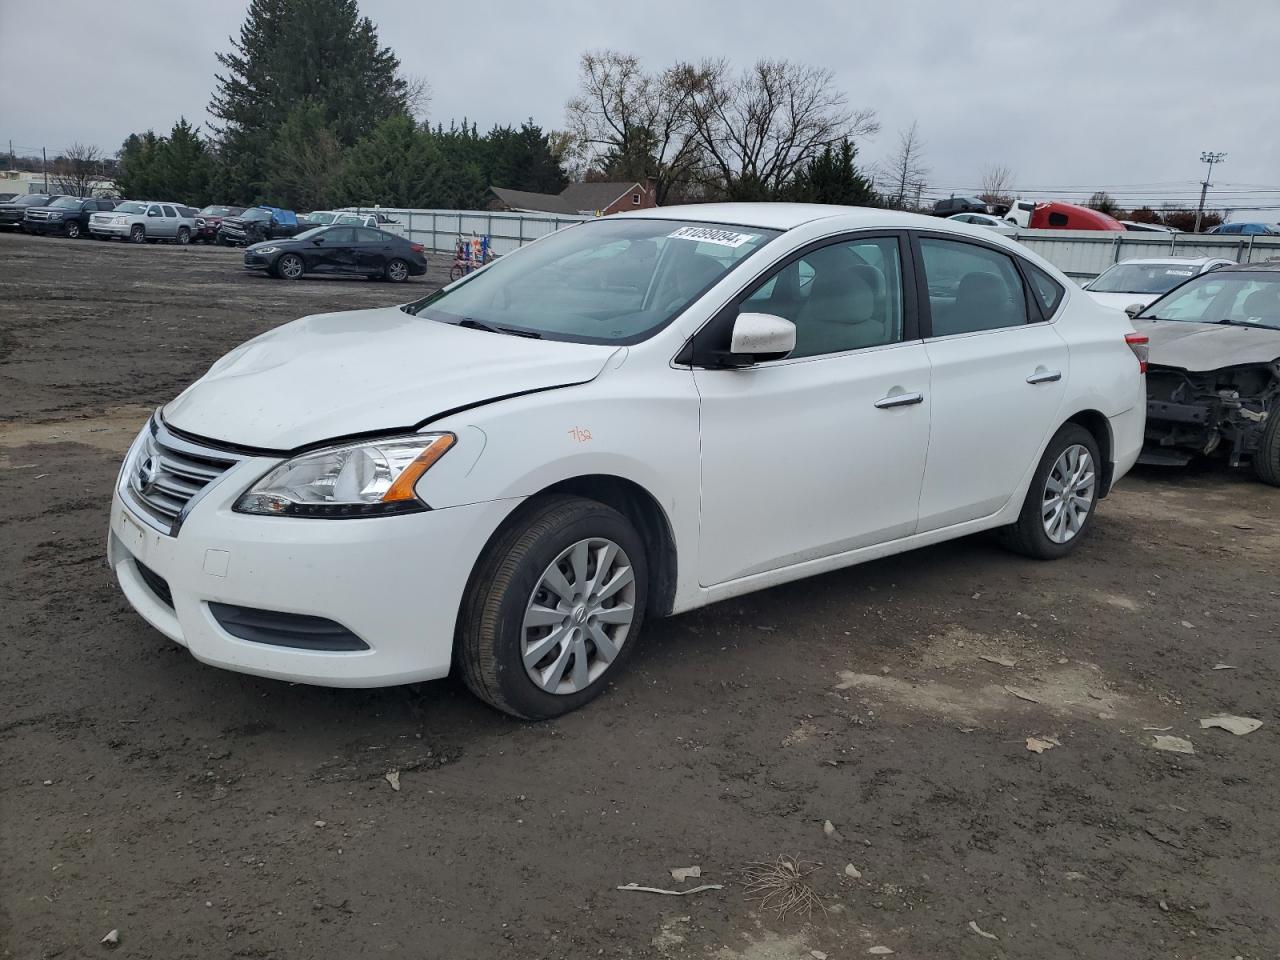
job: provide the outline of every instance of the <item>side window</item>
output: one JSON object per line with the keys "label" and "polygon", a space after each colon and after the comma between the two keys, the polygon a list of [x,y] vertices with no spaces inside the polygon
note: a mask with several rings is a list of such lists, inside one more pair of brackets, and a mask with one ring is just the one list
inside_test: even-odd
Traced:
{"label": "side window", "polygon": [[1069,220],[1067,215],[1063,213],[1051,211],[1048,215],[1048,224],[1050,228],[1059,227],[1064,228],[1068,226]]}
{"label": "side window", "polygon": [[350,244],[355,242],[355,229],[348,227],[340,227],[336,228],[330,228],[324,235],[326,243],[330,245],[341,245]]}
{"label": "side window", "polygon": [[162,208],[165,216],[170,218],[174,218],[178,216],[177,212],[173,207],[165,204]]}
{"label": "side window", "polygon": [[980,245],[940,239],[922,238],[920,244],[928,287],[933,336],[937,337],[1017,326],[1027,323],[1027,305],[1021,279],[1010,256]]}
{"label": "side window", "polygon": [[1050,276],[1039,268],[1023,260],[1022,265],[1024,270],[1031,280],[1032,292],[1043,309],[1043,313],[1046,318],[1051,317],[1057,309],[1065,294],[1064,288]]}
{"label": "side window", "polygon": [[359,228],[356,230],[357,242],[362,243],[382,243],[384,240],[384,235],[378,230],[366,228]]}
{"label": "side window", "polygon": [[148,207],[147,214],[148,217],[158,217],[162,216],[162,212],[160,206],[154,204]]}
{"label": "side window", "polygon": [[739,305],[742,312],[768,313],[783,317],[797,324],[797,345],[790,358],[818,356],[899,342],[903,334],[903,319],[901,265],[898,241],[894,238],[869,238],[838,242],[817,249],[780,268]]}

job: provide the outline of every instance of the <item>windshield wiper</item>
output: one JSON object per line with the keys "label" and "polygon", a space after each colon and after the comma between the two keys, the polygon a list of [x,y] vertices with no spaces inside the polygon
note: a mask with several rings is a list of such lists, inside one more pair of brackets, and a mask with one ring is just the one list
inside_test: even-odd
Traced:
{"label": "windshield wiper", "polygon": [[504,334],[536,339],[540,339],[542,335],[536,331],[497,326],[470,318],[464,318],[456,323],[457,326],[494,333]]}

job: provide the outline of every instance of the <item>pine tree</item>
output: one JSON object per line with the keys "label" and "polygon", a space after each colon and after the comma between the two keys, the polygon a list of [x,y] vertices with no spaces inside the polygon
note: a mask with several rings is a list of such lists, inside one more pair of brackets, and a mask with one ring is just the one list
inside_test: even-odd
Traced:
{"label": "pine tree", "polygon": [[341,205],[381,205],[395,207],[430,207],[437,191],[441,170],[439,154],[429,135],[419,129],[406,114],[382,121],[372,134],[347,151],[342,170],[334,182],[334,200]]}
{"label": "pine tree", "polygon": [[222,124],[219,133],[228,182],[240,196],[258,191],[263,181],[264,161],[276,132],[297,105],[310,100],[320,109],[323,121],[343,147],[353,145],[387,118],[406,113],[406,84],[398,75],[399,62],[389,47],[379,46],[376,28],[368,18],[360,16],[356,0],[251,0],[247,17],[230,52],[217,54],[224,71],[216,76],[217,86],[209,110]]}
{"label": "pine tree", "polygon": [[835,151],[830,145],[798,171],[787,192],[788,199],[801,202],[863,206],[876,205],[876,198],[869,181],[859,173],[855,165],[856,147],[846,138]]}
{"label": "pine tree", "polygon": [[335,134],[324,121],[322,109],[315,102],[307,100],[295,107],[277,131],[269,149],[263,188],[272,203],[301,211],[319,209],[329,205],[334,181],[341,170],[343,151]]}

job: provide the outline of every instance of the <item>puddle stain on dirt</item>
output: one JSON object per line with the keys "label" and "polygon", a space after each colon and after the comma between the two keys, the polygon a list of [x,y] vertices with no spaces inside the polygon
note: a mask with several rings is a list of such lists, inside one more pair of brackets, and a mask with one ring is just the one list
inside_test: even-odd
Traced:
{"label": "puddle stain on dirt", "polygon": [[[104,413],[95,416],[22,423],[10,421],[0,422],[0,451],[30,446],[64,443],[77,443],[110,453],[124,454],[152,413],[153,407],[132,405],[110,408]],[[15,467],[3,462],[7,458],[0,452],[0,467]]]}

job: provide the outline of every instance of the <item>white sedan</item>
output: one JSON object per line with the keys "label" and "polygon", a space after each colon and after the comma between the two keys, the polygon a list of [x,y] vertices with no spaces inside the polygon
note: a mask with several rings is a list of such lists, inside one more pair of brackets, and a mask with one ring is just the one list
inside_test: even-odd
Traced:
{"label": "white sedan", "polygon": [[644,618],[679,613],[735,595],[981,531],[999,529],[1011,548],[1036,559],[1066,556],[1088,532],[1098,503],[1138,458],[1145,416],[1144,342],[1122,314],[1101,308],[1043,259],[989,231],[929,217],[830,206],[710,204],[605,217],[552,234],[419,301],[400,307],[315,315],[278,328],[235,349],[147,422],[124,460],[110,511],[109,559],[126,597],[148,622],[207,664],[286,680],[338,686],[371,686],[428,680],[458,669],[474,692],[497,708],[528,719],[559,715],[596,697],[637,647]]}
{"label": "white sedan", "polygon": [[1017,228],[1017,224],[1009,220],[1005,220],[993,215],[980,213],[962,213],[949,216],[947,220],[1011,232]]}
{"label": "white sedan", "polygon": [[1196,258],[1165,257],[1132,259],[1117,263],[1083,286],[1096,301],[1106,306],[1124,310],[1132,306],[1145,307],[1177,286],[1195,276],[1236,262],[1225,258],[1202,257]]}

